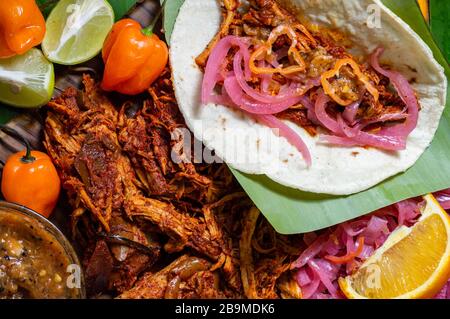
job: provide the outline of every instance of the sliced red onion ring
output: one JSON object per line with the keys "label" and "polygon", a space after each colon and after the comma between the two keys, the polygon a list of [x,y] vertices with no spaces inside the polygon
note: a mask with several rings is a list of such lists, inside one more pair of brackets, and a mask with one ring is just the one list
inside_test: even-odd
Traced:
{"label": "sliced red onion ring", "polygon": [[[302,294],[302,298],[304,299],[308,299],[312,297],[317,290],[320,284],[320,279],[318,275],[314,272],[313,271],[312,277],[313,275],[313,278],[309,284],[305,285],[301,285],[300,283],[300,279],[304,279],[304,277],[299,278],[299,275],[297,275],[297,281],[298,283],[301,288]],[[305,271],[305,275],[307,275],[306,270]],[[298,272],[300,273],[303,269]]]}
{"label": "sliced red onion ring", "polygon": [[251,74],[248,63],[250,56],[248,49],[247,39],[234,36],[226,36],[218,42],[211,52],[206,66],[202,84],[201,100],[203,104],[208,103],[210,98],[217,83],[221,78],[220,72],[222,68],[222,64],[226,57],[230,49],[234,46],[238,46],[243,54],[245,62],[245,72],[246,78],[250,78]]}
{"label": "sliced red onion ring", "polygon": [[357,101],[345,107],[345,109],[342,115],[343,117],[347,122],[348,123],[352,125],[355,124],[355,120],[360,104],[361,104],[361,100],[359,101]]}
{"label": "sliced red onion ring", "polygon": [[363,219],[361,220],[360,220],[352,222],[348,222],[341,224],[341,225],[348,236],[353,236],[351,237],[357,236],[363,232],[367,226],[368,221]]}
{"label": "sliced red onion ring", "polygon": [[315,114],[318,120],[322,125],[324,127],[336,134],[340,134],[341,132],[340,128],[336,120],[330,117],[327,112],[326,109],[327,103],[331,101],[328,97],[329,96],[325,95],[323,91],[321,91],[316,101],[315,106]]}
{"label": "sliced red onion ring", "polygon": [[[361,126],[350,127],[342,120],[339,117],[335,120],[328,115],[326,111],[326,104],[329,102],[321,91],[315,105],[315,114],[321,124],[337,136],[326,135],[322,136],[322,140],[332,144],[344,146],[370,146],[382,149],[394,151],[402,150],[406,148],[406,138],[412,131],[417,126],[419,106],[414,91],[406,79],[399,72],[385,70],[380,67],[378,60],[384,49],[378,48],[371,57],[371,66],[378,72],[389,78],[398,92],[399,95],[407,106],[407,113],[386,114],[379,118],[362,124]],[[361,130],[368,125],[375,123],[398,120],[406,119],[404,123],[381,129],[377,134],[371,134]],[[343,115],[348,123],[353,123],[355,115],[357,111],[358,104],[353,104],[346,109]]]}
{"label": "sliced red onion ring", "polygon": [[284,137],[288,140],[288,142],[294,146],[302,155],[308,167],[311,165],[311,156],[309,151],[306,145],[298,134],[294,131],[288,126],[276,117],[272,115],[256,115],[257,119],[269,127],[273,129],[277,130],[279,136]]}
{"label": "sliced red onion ring", "polygon": [[[420,208],[421,202],[417,199],[409,199],[378,210],[370,215],[363,216],[356,219],[325,230],[314,242],[310,243],[300,256],[293,264],[291,268],[300,268],[295,276],[303,294],[303,298],[340,298],[337,282],[340,277],[344,277],[352,274],[356,268],[373,255],[374,251],[380,247],[386,240],[389,234],[404,224],[411,226],[417,219],[420,214]],[[358,257],[344,264],[333,264],[324,258],[328,255],[336,256],[355,251],[359,244],[357,238],[364,237],[364,245]],[[445,287],[434,297],[443,299],[450,298],[450,280]],[[450,197],[450,189],[434,193],[437,194],[446,194]],[[331,246],[336,246],[334,255],[327,252]],[[305,233],[304,237],[309,236]]]}
{"label": "sliced red onion ring", "polygon": [[376,216],[372,216],[366,228],[361,234],[365,239],[365,244],[371,245],[375,244],[378,238],[389,233],[389,230],[387,226],[388,222],[384,219]]}
{"label": "sliced red onion ring", "polygon": [[307,96],[303,95],[301,98],[300,102],[307,110],[307,118],[314,124],[319,126],[320,125],[321,125],[315,113],[314,106],[313,104]]}
{"label": "sliced red onion ring", "polygon": [[361,129],[361,125],[358,124],[353,127],[353,128],[347,125],[347,124],[342,117],[341,113],[340,115],[339,113],[337,116],[337,122],[339,126],[340,131],[347,137],[352,138],[356,136],[360,133]]}
{"label": "sliced red onion ring", "polygon": [[440,191],[435,193],[434,195],[439,202],[443,209],[444,208],[446,210],[450,210],[450,189],[445,189],[447,190]]}
{"label": "sliced red onion ring", "polygon": [[281,102],[273,103],[264,103],[256,101],[247,95],[245,93],[240,86],[236,77],[228,77],[224,82],[224,86],[226,91],[228,95],[236,106],[240,109],[252,114],[268,115],[275,114],[279,113],[289,108],[293,105],[297,104],[301,100],[298,96],[290,97],[285,99]]}
{"label": "sliced red onion ring", "polygon": [[417,218],[420,214],[417,203],[415,200],[409,199],[410,200],[405,200],[394,204],[398,211],[398,224],[401,225],[411,225]]}
{"label": "sliced red onion ring", "polygon": [[375,249],[371,246],[369,245],[365,245],[364,244],[363,249],[359,257],[362,259],[366,259],[370,257],[373,253]]}
{"label": "sliced red onion ring", "polygon": [[[243,58],[241,52],[237,52],[234,57],[233,62],[233,70],[237,81],[242,90],[252,98],[258,102],[267,103],[283,103],[283,105],[287,105],[287,108],[294,105],[298,102],[299,90],[294,86],[290,87],[287,91],[274,96],[261,92],[253,88],[246,82],[243,71],[241,66]],[[262,113],[265,114],[274,114],[280,112],[280,111],[273,113]],[[231,97],[233,96],[229,93]]]}
{"label": "sliced red onion ring", "polygon": [[385,128],[379,133],[385,135],[402,136],[405,138],[414,130],[418,122],[419,105],[414,90],[405,77],[398,72],[384,69],[380,66],[379,61],[380,56],[384,53],[384,48],[377,48],[371,56],[370,61],[371,66],[379,73],[389,78],[401,98],[406,105],[408,110],[408,117],[404,123],[391,127]]}
{"label": "sliced red onion ring", "polygon": [[345,243],[346,253],[347,254],[353,253],[356,249],[355,248],[355,240],[357,239],[352,236],[348,236],[347,233],[343,233],[343,242]]}
{"label": "sliced red onion ring", "polygon": [[325,259],[318,258],[311,261],[313,262],[319,266],[322,271],[326,274],[328,278],[335,278],[339,275],[340,265],[332,263],[329,261]]}
{"label": "sliced red onion ring", "polygon": [[297,260],[292,263],[291,268],[292,269],[300,268],[304,266],[321,251],[323,246],[327,239],[328,234],[324,234],[320,236],[308,247],[308,248],[304,250]]}
{"label": "sliced red onion ring", "polygon": [[211,95],[210,99],[210,103],[211,102],[216,104],[225,105],[236,107],[228,95],[226,91],[224,86],[222,86],[220,95]]}
{"label": "sliced red onion ring", "polygon": [[317,274],[321,281],[333,298],[339,299],[339,297],[337,289],[332,282],[329,277],[325,270],[320,267],[315,260],[311,260],[308,262],[308,266],[310,266],[313,271]]}
{"label": "sliced red onion ring", "polygon": [[307,268],[302,268],[302,269],[298,271],[296,277],[297,281],[300,286],[304,286],[309,285],[312,281],[312,280],[307,272]]}
{"label": "sliced red onion ring", "polygon": [[339,253],[340,249],[339,245],[333,240],[331,239],[329,239],[324,245],[322,249],[322,251],[324,251],[329,255],[336,255]]}
{"label": "sliced red onion ring", "polygon": [[343,121],[340,122],[330,117],[326,111],[326,104],[331,100],[322,92],[320,92],[315,105],[315,114],[322,125],[337,136],[329,135],[322,135],[321,140],[331,144],[346,146],[371,146],[382,149],[389,150],[403,150],[406,146],[406,142],[401,137],[384,135],[372,134],[361,131],[361,128],[357,126],[353,128],[348,127]]}

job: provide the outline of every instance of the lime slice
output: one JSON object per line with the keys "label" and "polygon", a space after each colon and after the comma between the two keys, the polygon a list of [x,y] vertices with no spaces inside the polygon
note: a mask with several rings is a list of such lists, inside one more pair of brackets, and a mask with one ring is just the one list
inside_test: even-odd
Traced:
{"label": "lime slice", "polygon": [[39,49],[34,48],[22,55],[15,56],[7,59],[0,59],[0,101],[4,103],[19,107],[38,107],[44,105],[49,101],[52,95],[54,87],[54,71],[53,64],[48,61]]}
{"label": "lime slice", "polygon": [[52,11],[47,19],[46,24],[47,31],[42,44],[42,48],[44,53],[49,60],[56,63],[66,65],[75,65],[86,61],[94,57],[101,51],[104,41],[114,22],[114,13],[112,8],[108,2],[104,0],[61,0]]}

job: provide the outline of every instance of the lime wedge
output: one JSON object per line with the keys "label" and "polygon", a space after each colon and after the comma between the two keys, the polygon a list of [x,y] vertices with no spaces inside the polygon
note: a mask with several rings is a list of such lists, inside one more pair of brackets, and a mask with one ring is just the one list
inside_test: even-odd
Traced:
{"label": "lime wedge", "polygon": [[54,87],[54,71],[53,64],[47,60],[39,49],[34,48],[22,55],[15,56],[7,59],[0,59],[0,101],[7,104],[19,107],[38,107],[47,103],[50,99],[52,95]]}
{"label": "lime wedge", "polygon": [[44,53],[49,60],[56,63],[66,65],[75,65],[86,61],[94,57],[101,51],[104,41],[114,22],[114,13],[112,8],[108,2],[104,0],[61,0],[52,11],[47,19],[46,24],[47,31],[42,44],[42,48]]}

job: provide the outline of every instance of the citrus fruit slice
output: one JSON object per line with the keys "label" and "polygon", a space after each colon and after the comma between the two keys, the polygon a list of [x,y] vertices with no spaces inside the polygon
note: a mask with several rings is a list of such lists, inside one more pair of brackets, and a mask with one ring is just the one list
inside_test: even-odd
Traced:
{"label": "citrus fruit slice", "polygon": [[5,59],[0,59],[0,101],[7,104],[19,107],[38,107],[47,103],[50,99],[52,95],[54,87],[54,71],[53,64],[47,60],[39,49],[33,48],[24,54]]}
{"label": "citrus fruit slice", "polygon": [[114,14],[113,10],[108,2],[104,0],[61,0],[52,11],[47,19],[46,24],[47,31],[42,44],[43,52],[50,61],[60,64],[69,65],[75,65],[86,61],[94,57],[101,51],[104,41],[114,22]]}
{"label": "citrus fruit slice", "polygon": [[362,265],[355,273],[339,280],[339,284],[344,294],[349,298],[385,299],[390,298],[409,299],[430,298],[435,296],[446,283],[450,275],[450,218],[431,194],[424,197],[426,204],[422,211],[422,215],[416,224],[410,228],[403,226],[394,231],[383,245],[368,259]]}

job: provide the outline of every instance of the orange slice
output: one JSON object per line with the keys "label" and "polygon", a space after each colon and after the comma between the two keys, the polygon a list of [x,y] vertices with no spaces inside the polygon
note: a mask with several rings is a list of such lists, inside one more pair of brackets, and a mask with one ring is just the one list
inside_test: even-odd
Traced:
{"label": "orange slice", "polygon": [[390,298],[409,299],[430,298],[436,295],[450,278],[450,218],[432,195],[424,196],[426,204],[417,223],[410,228],[403,226],[394,231],[383,245],[369,258],[361,266],[355,273],[339,280],[339,284],[343,292],[348,298],[357,299],[385,299]]}

